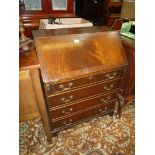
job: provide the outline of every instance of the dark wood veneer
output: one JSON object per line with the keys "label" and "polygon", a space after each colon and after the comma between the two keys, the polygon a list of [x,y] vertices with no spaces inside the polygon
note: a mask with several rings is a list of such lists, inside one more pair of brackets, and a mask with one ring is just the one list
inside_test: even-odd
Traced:
{"label": "dark wood veneer", "polygon": [[[85,33],[84,35],[80,34],[77,34],[65,36],[59,36],[43,38],[38,38],[35,42],[36,47],[38,52],[38,57],[40,62],[42,74],[44,82],[56,82],[62,79],[67,78],[75,77],[81,75],[92,73],[103,70],[105,71],[123,66],[124,61],[125,57],[123,54],[123,50],[121,42],[119,38],[119,33],[110,31],[112,32]],[[73,42],[77,39],[78,43]]]}
{"label": "dark wood veneer", "polygon": [[[48,33],[46,37],[46,31],[34,32],[34,37],[36,49],[40,64],[42,78],[43,80],[47,103],[49,118],[51,121],[51,131],[53,135],[54,135],[63,128],[71,127],[74,124],[97,115],[102,115],[108,113],[115,112],[115,106],[119,106],[119,101],[118,94],[120,91],[120,86],[124,72],[124,70],[127,66],[127,61],[120,38],[118,32],[114,31],[110,31],[102,32],[103,28],[100,32],[94,32],[88,33],[83,29],[73,29],[71,30],[65,29],[56,34],[55,31],[47,31],[54,33],[55,36],[49,36]],[[99,102],[100,97],[96,98],[97,95],[103,95],[107,100],[109,95],[107,94],[111,94],[110,97],[115,100],[111,100],[107,104]],[[70,87],[70,89],[59,90],[60,86],[67,83],[68,86],[70,82],[73,83],[74,87]],[[87,81],[91,76],[92,82]],[[115,77],[114,73],[116,73],[117,76]],[[93,31],[99,31],[98,29]],[[68,30],[69,34],[66,34]],[[53,88],[58,88],[56,90]],[[113,93],[115,91],[118,93]]]}
{"label": "dark wood veneer", "polygon": [[119,92],[119,90],[115,91],[111,93],[99,95],[94,96],[96,97],[91,97],[87,99],[81,100],[83,101],[73,102],[69,103],[69,105],[65,104],[64,106],[60,105],[57,108],[52,106],[51,104],[50,113],[51,118],[57,118],[62,117],[67,114],[71,114],[81,110],[87,109],[89,104],[89,108],[92,107],[99,105],[106,105],[110,102],[114,100],[117,100],[117,92]]}
{"label": "dark wood veneer", "polygon": [[53,93],[64,91],[66,91],[76,87],[76,88],[82,86],[80,85],[86,86],[100,81],[105,80],[103,81],[107,80],[119,78],[121,75],[122,77],[122,70],[119,70],[115,71],[111,71],[102,73],[98,72],[94,73],[96,74],[92,74],[88,75],[90,74],[84,76],[80,76],[74,79],[68,79],[68,82],[67,79],[65,81],[61,80],[57,83],[50,83],[52,84],[48,83],[47,85],[47,89],[48,88],[47,92],[49,95]]}
{"label": "dark wood veneer", "polygon": [[51,120],[52,125],[53,129],[56,129],[63,126],[68,126],[74,124],[72,123],[76,124],[75,123],[84,119],[87,118],[97,115],[102,115],[109,111],[113,110],[114,109],[115,101],[111,101],[113,102],[110,102],[106,105],[102,105],[102,104],[97,106],[86,109],[84,110],[83,108],[83,111],[79,111],[79,112],[72,114],[74,115],[69,115],[63,118],[56,120]]}
{"label": "dark wood veneer", "polygon": [[[49,97],[48,96],[49,104],[50,104],[54,107],[55,106],[59,106],[67,103],[70,102],[81,99],[98,94],[99,94],[111,91],[112,90],[114,90],[118,88],[120,84],[120,79],[115,80],[106,82],[98,83],[100,84],[91,85],[77,89],[75,89],[61,93],[62,94],[56,94]],[[64,97],[64,101],[62,100]]]}
{"label": "dark wood veneer", "polygon": [[[125,97],[129,97],[134,95],[135,85],[135,70],[134,72],[135,64],[135,40],[129,38],[124,36],[120,35],[121,40],[127,59],[129,64],[130,72],[129,69],[127,70],[125,78],[122,83],[123,95]],[[63,35],[74,34],[87,33],[102,32],[107,31],[111,31],[113,30],[109,27],[103,26],[95,26],[91,27],[75,28],[64,29],[50,30],[39,30],[41,31],[35,30],[33,32],[33,36],[35,40],[37,38],[40,37],[56,36]]]}

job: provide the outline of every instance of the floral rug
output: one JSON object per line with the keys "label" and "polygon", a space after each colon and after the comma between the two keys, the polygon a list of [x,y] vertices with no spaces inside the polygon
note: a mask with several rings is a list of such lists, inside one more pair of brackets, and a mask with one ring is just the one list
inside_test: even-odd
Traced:
{"label": "floral rug", "polygon": [[19,149],[20,155],[135,155],[135,117],[134,100],[130,100],[128,104],[123,107],[121,116],[118,120],[108,115],[102,117],[98,117],[69,129],[60,132],[57,137],[54,137],[53,140],[56,144],[54,148],[51,149],[46,147],[46,136],[44,132],[43,125],[40,118],[29,121],[22,122],[20,123],[19,140]]}

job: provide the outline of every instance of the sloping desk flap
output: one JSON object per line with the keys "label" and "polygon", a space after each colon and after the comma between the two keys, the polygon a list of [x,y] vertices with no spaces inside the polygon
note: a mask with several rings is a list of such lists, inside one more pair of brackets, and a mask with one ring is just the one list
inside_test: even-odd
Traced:
{"label": "sloping desk flap", "polygon": [[54,82],[58,81],[62,79],[69,78],[91,73],[105,70],[109,70],[122,67],[127,64],[126,58],[124,52],[120,39],[118,32],[114,31],[109,31],[105,32],[87,33],[81,34],[77,34],[57,36],[46,37],[36,38],[35,43],[40,64],[43,78],[44,82]]}

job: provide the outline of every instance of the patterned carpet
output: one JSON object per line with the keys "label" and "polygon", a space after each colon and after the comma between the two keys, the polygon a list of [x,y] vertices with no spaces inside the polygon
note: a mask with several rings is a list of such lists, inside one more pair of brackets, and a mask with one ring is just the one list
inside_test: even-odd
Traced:
{"label": "patterned carpet", "polygon": [[113,118],[108,115],[101,117],[95,118],[90,121],[86,122],[64,131],[60,132],[57,137],[53,138],[53,141],[56,142],[56,146],[54,148],[50,149],[46,147],[46,137],[44,132],[43,125],[40,118],[29,121],[19,123],[20,127],[19,147],[20,155],[134,155],[135,153],[135,117],[134,100],[131,100],[122,110],[121,118],[117,119]]}

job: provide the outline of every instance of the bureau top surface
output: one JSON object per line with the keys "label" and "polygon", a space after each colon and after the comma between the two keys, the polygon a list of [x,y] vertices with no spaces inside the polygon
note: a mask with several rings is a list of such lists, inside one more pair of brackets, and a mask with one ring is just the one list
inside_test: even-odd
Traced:
{"label": "bureau top surface", "polygon": [[56,82],[63,79],[75,77],[92,73],[99,71],[105,71],[111,69],[118,68],[127,64],[126,59],[122,45],[119,36],[118,32],[114,31],[108,31],[104,32],[98,32],[92,33],[76,34],[57,36],[46,37],[36,38],[35,43],[40,64],[43,80],[45,82]]}

